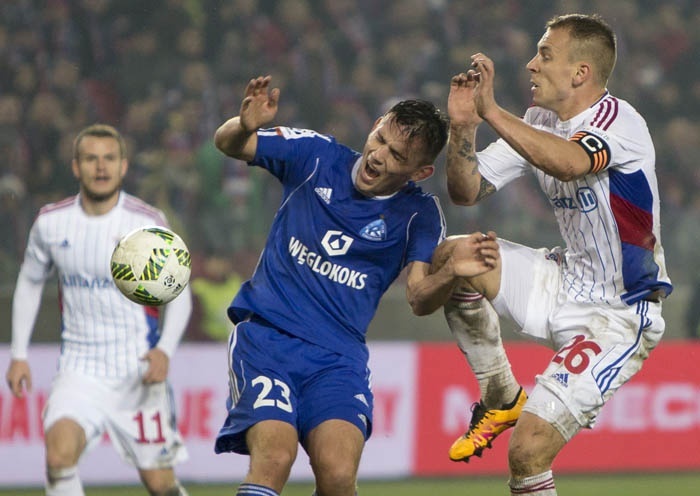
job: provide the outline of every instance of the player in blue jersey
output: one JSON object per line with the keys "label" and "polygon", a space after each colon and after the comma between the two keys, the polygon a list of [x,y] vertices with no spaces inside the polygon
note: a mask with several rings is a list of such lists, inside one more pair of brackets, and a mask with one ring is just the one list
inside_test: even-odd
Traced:
{"label": "player in blue jersey", "polygon": [[[616,38],[611,28],[598,16],[572,14],[551,18],[527,68],[532,86],[533,104],[521,119],[501,108],[494,99],[494,62],[481,52],[471,57],[471,69],[452,78],[448,107],[451,128],[447,152],[448,185],[452,201],[465,205],[474,204],[524,174],[532,172],[552,205],[566,248],[534,249],[499,239],[501,254],[495,270],[459,283],[445,308],[448,321],[477,376],[483,400],[475,405],[467,433],[455,441],[449,452],[452,460],[466,460],[486,449],[497,435],[515,424],[509,447],[510,493],[547,496],[556,495],[551,465],[560,451],[581,429],[592,428],[602,407],[640,368],[663,334],[662,300],[672,291],[660,238],[659,202],[653,143],[644,120],[630,104],[610,94],[606,86],[616,60]],[[501,315],[512,319],[524,333],[555,350],[528,399],[515,380],[502,347],[494,311],[477,296],[484,295]],[[483,120],[501,137],[478,154],[475,148],[476,129]]]}
{"label": "player in blue jersey", "polygon": [[444,218],[437,198],[422,191],[415,183],[429,177],[434,171],[433,163],[447,140],[447,120],[431,103],[411,99],[397,104],[375,122],[361,154],[336,142],[335,138],[309,130],[281,127],[262,129],[273,120],[278,110],[279,89],[270,87],[270,76],[254,78],[247,85],[239,116],[229,119],[216,131],[215,144],[225,154],[266,169],[283,183],[283,197],[255,272],[236,295],[227,313],[236,325],[229,338],[230,397],[228,401],[228,416],[216,439],[215,451],[250,454],[250,469],[237,494],[270,496],[282,493],[300,444],[309,456],[318,496],[354,496],[362,448],[372,429],[372,395],[365,334],[382,295],[403,269],[407,268],[407,297],[415,315],[429,314],[442,305],[457,277],[491,270],[498,255],[493,233],[468,237],[460,247],[460,255],[430,275],[431,254],[444,237]]}

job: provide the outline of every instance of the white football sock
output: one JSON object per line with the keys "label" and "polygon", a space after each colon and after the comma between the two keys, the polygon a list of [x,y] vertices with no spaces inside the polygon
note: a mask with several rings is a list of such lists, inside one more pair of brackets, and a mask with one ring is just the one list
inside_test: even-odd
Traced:
{"label": "white football sock", "polygon": [[84,492],[81,481],[78,474],[78,469],[76,465],[71,467],[56,469],[47,469],[46,496],[84,496]]}
{"label": "white football sock", "polygon": [[513,401],[521,388],[513,374],[501,340],[499,318],[492,306],[481,294],[468,291],[457,286],[444,307],[445,316],[450,329],[474,374],[478,382],[482,401],[487,408],[498,409]]}

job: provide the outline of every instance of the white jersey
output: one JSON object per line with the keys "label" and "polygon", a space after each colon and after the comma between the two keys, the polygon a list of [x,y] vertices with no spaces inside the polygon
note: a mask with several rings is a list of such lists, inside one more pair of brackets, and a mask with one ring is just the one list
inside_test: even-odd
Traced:
{"label": "white jersey", "polygon": [[480,174],[498,189],[528,171],[533,171],[554,209],[561,233],[565,241],[563,283],[568,296],[574,301],[612,304],[625,303],[630,304],[646,298],[656,290],[667,296],[673,289],[666,271],[663,251],[660,240],[659,199],[655,168],[655,150],[645,122],[629,103],[607,94],[585,111],[568,121],[560,121],[555,113],[538,107],[530,107],[523,120],[534,127],[576,142],[591,156],[592,172],[581,178],[568,182],[561,181],[532,166],[501,138],[478,154]]}
{"label": "white jersey", "polygon": [[[38,297],[47,278],[56,270],[58,276],[61,317],[61,337],[62,343],[59,369],[100,377],[121,378],[132,376],[144,369],[139,366],[139,359],[159,341],[159,322],[162,310],[156,307],[146,307],[132,302],[122,295],[113,283],[110,268],[111,254],[118,241],[128,232],[145,225],[167,226],[166,218],[161,211],[128,194],[121,192],[118,203],[110,212],[100,216],[88,216],[81,207],[79,195],[46,206],[41,209],[32,227],[18,281],[17,297],[21,281],[31,281],[32,288],[38,288]],[[26,307],[16,298],[13,309],[13,358],[23,358],[39,304],[35,302],[26,305],[28,315],[20,315]],[[190,294],[188,288],[185,295],[168,306],[179,305],[178,318],[168,318],[168,342],[159,344],[168,355],[172,354],[185,328],[191,308]]]}

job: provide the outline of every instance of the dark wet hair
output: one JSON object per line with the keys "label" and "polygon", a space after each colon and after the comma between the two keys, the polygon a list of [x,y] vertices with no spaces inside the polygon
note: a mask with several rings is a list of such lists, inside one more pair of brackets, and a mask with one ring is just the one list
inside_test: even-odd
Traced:
{"label": "dark wet hair", "polygon": [[448,122],[446,116],[432,103],[424,100],[410,99],[398,102],[387,111],[386,115],[393,115],[394,121],[410,139],[417,138],[423,141],[425,153],[429,163],[433,162],[446,144],[448,133]]}

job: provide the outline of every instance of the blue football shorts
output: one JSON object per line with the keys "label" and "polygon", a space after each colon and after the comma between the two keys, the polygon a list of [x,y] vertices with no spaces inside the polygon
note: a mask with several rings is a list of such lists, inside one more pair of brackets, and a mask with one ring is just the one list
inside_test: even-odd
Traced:
{"label": "blue football shorts", "polygon": [[263,420],[277,420],[286,422],[295,427],[302,443],[311,430],[327,420],[338,419],[355,424],[367,440],[371,434],[373,402],[369,369],[363,361],[349,358],[292,335],[259,318],[254,318],[236,325],[229,338],[229,383],[230,393],[227,402],[228,415],[217,436],[215,447],[215,453],[230,452],[249,454],[245,439],[247,429]]}

